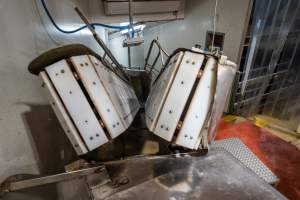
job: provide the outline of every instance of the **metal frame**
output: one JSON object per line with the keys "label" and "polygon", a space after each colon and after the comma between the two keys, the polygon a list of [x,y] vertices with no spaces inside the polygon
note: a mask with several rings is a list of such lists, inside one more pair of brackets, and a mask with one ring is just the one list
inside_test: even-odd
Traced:
{"label": "metal frame", "polygon": [[[298,37],[295,45],[288,38],[296,33],[300,29],[293,30],[295,19],[300,16],[297,14],[300,8],[299,1],[290,0],[286,2],[282,0],[272,1],[264,1],[256,1],[256,5],[254,6],[253,21],[251,36],[253,36],[251,40],[251,44],[248,50],[246,64],[236,93],[234,97],[235,100],[233,105],[234,109],[234,113],[243,115],[247,117],[255,114],[260,113],[283,119],[290,119],[294,117],[288,114],[289,110],[287,106],[291,100],[291,97],[296,95],[288,94],[288,88],[297,88],[297,73],[293,74],[290,72],[293,67],[293,62],[297,47],[300,39]],[[291,57],[280,54],[287,48],[292,48],[292,52],[289,52]],[[287,86],[287,80],[293,77],[293,85]],[[279,60],[282,56],[290,59],[288,62]],[[257,53],[260,48],[260,60]]]}
{"label": "metal frame", "polygon": [[[144,70],[148,72],[149,74],[154,75],[153,78],[154,81],[155,77],[158,77],[159,75],[163,70],[163,67],[159,72],[155,67],[157,62],[160,56],[161,58],[162,66],[166,66],[165,65],[163,54],[164,55],[169,58],[170,55],[169,55],[166,51],[161,45],[158,40],[154,39],[151,43],[146,57],[145,62]],[[158,52],[152,64],[149,64],[149,60],[151,56],[154,45],[158,48]]]}

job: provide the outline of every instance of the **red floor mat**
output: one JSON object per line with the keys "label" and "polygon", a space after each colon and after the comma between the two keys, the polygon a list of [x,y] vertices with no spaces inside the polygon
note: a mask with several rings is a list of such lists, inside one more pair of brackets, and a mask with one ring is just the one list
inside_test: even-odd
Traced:
{"label": "red floor mat", "polygon": [[236,137],[240,138],[257,157],[262,161],[277,175],[280,180],[276,187],[278,190],[288,198],[292,200],[300,200],[300,151],[296,147],[289,143],[273,135],[267,131],[254,125],[250,122],[242,122],[234,124],[222,121],[219,127],[216,139],[217,140],[228,138]]}

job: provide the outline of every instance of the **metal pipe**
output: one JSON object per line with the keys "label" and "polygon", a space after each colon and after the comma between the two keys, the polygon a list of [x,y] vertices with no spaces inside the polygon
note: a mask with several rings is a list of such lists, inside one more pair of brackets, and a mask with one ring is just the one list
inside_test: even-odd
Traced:
{"label": "metal pipe", "polygon": [[[132,0],[129,0],[128,4],[129,12],[129,28],[130,28],[128,32],[129,34],[129,38],[134,36],[133,21],[133,15],[132,4]],[[130,70],[131,66],[131,52],[130,45],[128,45],[128,67]],[[130,30],[132,31],[132,35],[131,36]]]}
{"label": "metal pipe", "polygon": [[128,68],[131,69],[131,50],[129,45],[128,48]]}
{"label": "metal pipe", "polygon": [[[145,61],[145,65],[144,68],[146,71],[147,66],[151,66],[149,67],[152,68],[154,67],[154,64],[156,64],[156,61],[151,65],[148,64],[149,60],[154,44],[158,47],[159,51],[158,56],[157,54],[158,58],[163,52],[168,58],[169,56],[169,55],[161,46],[159,42],[155,39],[151,42]],[[154,59],[156,60],[159,58]]]}
{"label": "metal pipe", "polygon": [[[134,1],[130,0],[129,1],[129,21],[130,25],[133,25],[133,16],[132,3]],[[131,26],[130,28],[132,28]]]}
{"label": "metal pipe", "polygon": [[35,187],[50,184],[68,180],[70,180],[86,176],[94,173],[101,174],[103,175],[103,179],[105,179],[109,180],[109,177],[104,166],[96,166],[98,167],[93,167],[70,172],[68,172],[37,178],[32,179],[24,180],[9,182],[6,184],[6,188],[4,188],[4,192],[8,192],[17,191],[22,189]]}
{"label": "metal pipe", "polygon": [[211,52],[212,51],[214,50],[215,33],[216,31],[216,22],[217,14],[218,0],[215,0],[215,4],[214,15],[213,30],[212,46]]}
{"label": "metal pipe", "polygon": [[90,24],[88,20],[80,10],[78,7],[75,7],[75,10],[78,14],[82,20],[87,26],[88,28],[91,32],[93,36],[96,41],[101,47],[107,55],[117,67],[121,70],[122,70],[122,66],[121,65],[113,55],[109,49],[106,45],[98,35],[96,32],[94,27]]}

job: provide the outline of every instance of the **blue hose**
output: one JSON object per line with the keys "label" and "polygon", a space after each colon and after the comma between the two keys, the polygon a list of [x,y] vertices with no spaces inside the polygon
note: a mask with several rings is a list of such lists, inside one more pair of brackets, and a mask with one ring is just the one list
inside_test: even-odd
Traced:
{"label": "blue hose", "polygon": [[[88,25],[85,25],[76,29],[72,30],[64,30],[57,25],[50,13],[44,0],[41,0],[41,2],[46,13],[51,22],[56,29],[61,32],[66,34],[70,34],[75,33],[84,29],[88,27]],[[93,28],[94,27],[98,26],[107,28],[114,29],[122,30],[129,29],[129,26],[115,26],[99,23],[92,23],[90,24]]]}

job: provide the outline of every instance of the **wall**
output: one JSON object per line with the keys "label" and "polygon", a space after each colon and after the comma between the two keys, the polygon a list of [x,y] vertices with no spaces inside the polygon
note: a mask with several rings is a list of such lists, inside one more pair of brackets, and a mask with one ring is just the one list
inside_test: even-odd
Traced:
{"label": "wall", "polygon": [[[128,49],[127,47],[123,47],[123,42],[126,38],[126,36],[120,34],[120,33],[116,33],[108,37],[108,43],[109,47],[113,53],[120,63],[126,67],[128,67]],[[144,64],[144,44],[142,44],[140,45],[131,47],[130,49],[131,61],[131,68],[143,68]]]}
{"label": "wall", "polygon": [[[99,50],[93,41],[92,37],[87,32],[83,32],[70,36],[58,33],[53,28],[45,17],[43,12],[41,12],[45,27],[44,27],[41,19],[38,14],[34,0],[0,0],[0,94],[1,92],[0,102],[0,181],[13,174],[20,173],[37,173],[40,169],[39,163],[41,159],[37,151],[37,144],[34,140],[30,127],[24,117],[26,113],[31,112],[34,108],[48,103],[38,83],[37,77],[30,74],[27,69],[29,62],[43,52],[58,45],[75,42],[83,43],[89,46],[95,50]],[[74,26],[82,23],[71,7],[79,2],[75,1],[71,2],[67,0],[51,0],[46,1],[58,22],[65,25],[74,24]],[[41,129],[40,135],[42,137],[46,136],[45,129]],[[79,5],[84,9],[88,7],[81,1]],[[36,120],[37,125],[43,122]],[[103,37],[104,31],[100,31]],[[50,40],[49,34],[53,38]],[[46,120],[53,120],[48,118]]]}
{"label": "wall", "polygon": [[[147,51],[152,39],[158,37],[161,44],[168,52],[172,52],[175,49],[181,47],[190,48],[196,44],[200,44],[203,48],[205,44],[206,30],[213,30],[213,24],[215,0],[187,0],[186,3],[185,18],[186,19],[167,23],[145,30],[145,46]],[[216,31],[225,33],[224,50],[225,53],[232,61],[237,62],[245,24],[245,21],[247,17],[249,2],[251,0],[219,0],[217,13],[217,18]]]}

